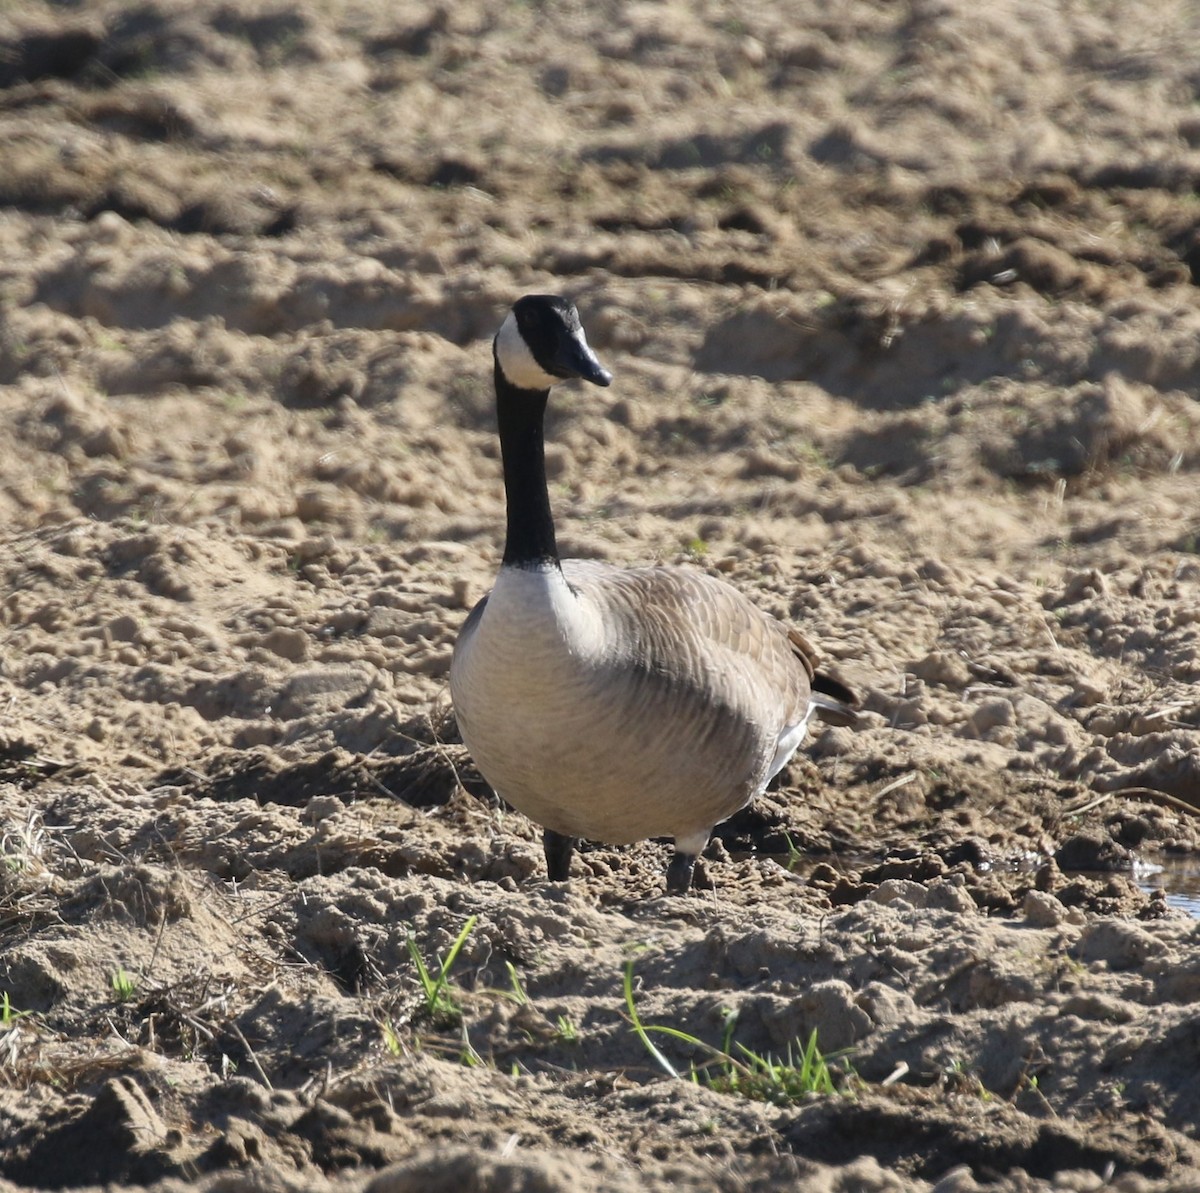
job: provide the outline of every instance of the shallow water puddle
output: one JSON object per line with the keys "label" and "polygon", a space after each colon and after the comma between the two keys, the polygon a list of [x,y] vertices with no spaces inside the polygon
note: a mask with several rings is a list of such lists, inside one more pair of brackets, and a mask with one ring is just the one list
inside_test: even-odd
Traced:
{"label": "shallow water puddle", "polygon": [[1193,855],[1181,856],[1162,855],[1149,859],[1139,859],[1135,861],[1133,875],[1139,886],[1145,891],[1164,890],[1168,906],[1182,910],[1196,918],[1200,918],[1200,858]]}

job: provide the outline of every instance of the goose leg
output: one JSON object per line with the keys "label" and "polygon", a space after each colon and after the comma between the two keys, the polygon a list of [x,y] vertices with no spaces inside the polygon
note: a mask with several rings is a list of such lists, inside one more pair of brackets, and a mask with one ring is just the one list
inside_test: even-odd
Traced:
{"label": "goose leg", "polygon": [[666,880],[668,893],[685,893],[690,889],[697,854],[675,851],[667,870]]}
{"label": "goose leg", "polygon": [[678,836],[674,839],[674,853],[667,870],[667,893],[685,893],[691,888],[694,868],[698,858],[708,844],[710,829],[699,832]]}
{"label": "goose leg", "polygon": [[548,880],[556,882],[568,880],[570,863],[576,839],[570,836],[564,835],[547,828],[543,835],[544,852],[546,861]]}

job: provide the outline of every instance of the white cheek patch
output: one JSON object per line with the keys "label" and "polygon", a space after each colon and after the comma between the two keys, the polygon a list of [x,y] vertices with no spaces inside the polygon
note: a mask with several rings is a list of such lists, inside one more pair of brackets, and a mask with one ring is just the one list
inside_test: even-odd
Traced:
{"label": "white cheek patch", "polygon": [[515,315],[510,311],[496,336],[496,358],[504,375],[511,384],[521,389],[542,391],[552,387],[559,379],[547,373],[538,365],[517,326]]}

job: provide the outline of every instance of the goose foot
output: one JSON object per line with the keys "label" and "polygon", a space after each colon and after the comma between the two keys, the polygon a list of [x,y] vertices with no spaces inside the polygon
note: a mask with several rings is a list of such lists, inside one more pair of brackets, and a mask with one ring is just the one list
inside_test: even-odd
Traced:
{"label": "goose foot", "polygon": [[548,879],[553,882],[568,881],[570,862],[576,841],[573,837],[561,834],[547,828],[543,835],[544,852],[546,861]]}
{"label": "goose foot", "polygon": [[694,867],[697,859],[697,854],[676,851],[673,855],[667,870],[666,881],[668,893],[682,894],[687,892],[691,885]]}

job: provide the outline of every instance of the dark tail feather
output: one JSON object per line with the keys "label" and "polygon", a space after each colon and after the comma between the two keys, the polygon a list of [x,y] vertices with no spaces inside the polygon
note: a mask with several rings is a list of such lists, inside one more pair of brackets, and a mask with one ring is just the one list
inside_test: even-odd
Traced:
{"label": "dark tail feather", "polygon": [[853,690],[835,679],[818,672],[811,681],[811,700],[821,720],[832,725],[845,726],[854,726],[858,720],[855,710],[859,703],[859,698]]}

